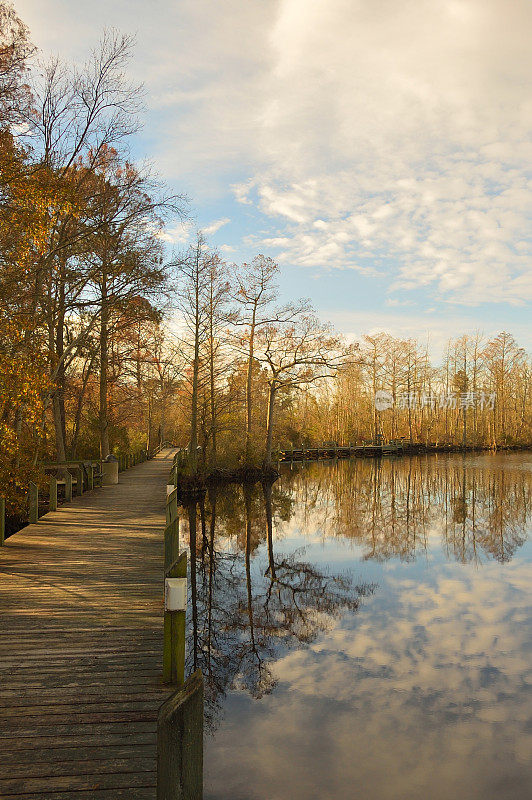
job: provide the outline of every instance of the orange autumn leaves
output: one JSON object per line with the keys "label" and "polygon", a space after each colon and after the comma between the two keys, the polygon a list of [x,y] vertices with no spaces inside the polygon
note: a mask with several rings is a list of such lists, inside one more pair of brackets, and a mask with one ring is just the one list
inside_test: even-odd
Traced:
{"label": "orange autumn leaves", "polygon": [[23,352],[19,347],[22,343],[23,335],[14,324],[8,321],[0,315],[0,436],[1,446],[0,469],[0,486],[5,497],[8,513],[16,513],[22,509],[28,480],[35,480],[34,453],[32,443],[39,439],[42,434],[42,424],[44,405],[44,398],[49,387],[41,357],[36,353]]}

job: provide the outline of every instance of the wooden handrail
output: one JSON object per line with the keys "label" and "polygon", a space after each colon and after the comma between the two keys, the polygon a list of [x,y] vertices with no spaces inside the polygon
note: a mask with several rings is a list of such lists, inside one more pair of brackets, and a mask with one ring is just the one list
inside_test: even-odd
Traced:
{"label": "wooden handrail", "polygon": [[[65,478],[49,476],[48,484],[49,490],[49,511],[56,511],[58,507],[58,501],[57,492],[58,486],[65,486],[65,500],[68,502],[72,500],[73,489],[75,485],[77,496],[82,495],[84,491],[90,491],[95,488],[98,478],[101,486],[103,460],[96,458],[87,458],[52,462],[44,461],[38,462],[38,466],[46,472],[63,468]],[[119,466],[119,471],[122,471],[152,458],[166,446],[173,446],[172,442],[164,441],[153,451],[143,448],[118,456]],[[38,522],[39,487],[35,482],[30,482],[28,488],[29,521],[32,525]],[[0,546],[4,544],[5,538],[5,498],[0,496]]]}

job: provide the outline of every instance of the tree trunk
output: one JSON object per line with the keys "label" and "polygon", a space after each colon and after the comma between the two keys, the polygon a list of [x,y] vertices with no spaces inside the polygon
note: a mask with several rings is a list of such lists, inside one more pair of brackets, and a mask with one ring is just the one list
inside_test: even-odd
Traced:
{"label": "tree trunk", "polygon": [[276,392],[278,387],[274,378],[270,384],[268,399],[267,424],[266,449],[265,447],[264,468],[271,468],[272,464],[272,450],[273,436]]}
{"label": "tree trunk", "polygon": [[254,352],[254,340],[256,324],[256,305],[253,310],[252,319],[250,329],[248,359],[246,385],[246,431],[245,454],[245,462],[248,466],[251,462],[252,444],[252,379]]}
{"label": "tree trunk", "polygon": [[65,317],[65,289],[63,271],[61,268],[60,275],[60,282],[58,295],[58,315],[56,329],[56,355],[58,362],[56,377],[57,394],[60,414],[63,444],[66,452],[66,426],[65,403],[65,392],[66,374],[64,360],[64,339]]}
{"label": "tree trunk", "polygon": [[151,396],[148,392],[147,407],[147,419],[146,442],[146,449],[151,452],[152,438],[152,401]]}
{"label": "tree trunk", "polygon": [[104,270],[102,274],[101,295],[100,349],[100,373],[99,396],[100,412],[99,416],[100,430],[100,456],[102,460],[106,459],[110,452],[108,424],[108,337],[109,315],[107,288],[107,277]]}
{"label": "tree trunk", "polygon": [[77,447],[81,425],[83,406],[83,401],[85,396],[89,378],[92,372],[92,369],[95,356],[93,355],[88,363],[87,368],[82,377],[82,385],[77,399],[76,408],[74,419],[72,438],[70,448],[71,457],[75,460]]}
{"label": "tree trunk", "polygon": [[210,391],[211,443],[211,466],[215,467],[217,456],[217,442],[216,419],[215,379],[214,358],[214,346],[212,326],[212,316],[211,318],[210,345]]}
{"label": "tree trunk", "polygon": [[190,465],[193,472],[196,472],[197,468],[198,427],[198,393],[199,371],[199,312],[196,316],[194,351],[193,368],[192,395],[191,422],[190,451]]}
{"label": "tree trunk", "polygon": [[56,442],[56,454],[58,462],[66,462],[66,457],[65,444],[63,436],[63,425],[61,413],[61,408],[57,392],[55,392],[52,399],[53,416]]}
{"label": "tree trunk", "polygon": [[64,279],[62,270],[60,268],[58,278],[59,284],[56,297],[57,309],[57,319],[49,318],[48,337],[50,350],[52,354],[52,367],[55,389],[52,400],[54,425],[56,445],[56,456],[58,461],[66,461],[66,433],[64,399],[65,383],[66,378],[63,358],[64,354],[64,329],[65,311],[64,306],[65,298]]}
{"label": "tree trunk", "polygon": [[274,554],[273,543],[273,522],[272,499],[272,483],[263,483],[262,485],[265,503],[265,508],[267,524],[267,539],[269,571],[269,575],[272,582],[276,580],[276,574]]}

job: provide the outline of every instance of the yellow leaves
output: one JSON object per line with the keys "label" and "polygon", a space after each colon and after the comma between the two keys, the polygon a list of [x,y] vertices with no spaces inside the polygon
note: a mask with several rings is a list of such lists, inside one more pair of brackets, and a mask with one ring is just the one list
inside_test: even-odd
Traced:
{"label": "yellow leaves", "polygon": [[[26,419],[32,422],[37,422],[42,412],[43,404],[43,398],[50,387],[50,383],[44,371],[44,367],[36,353],[33,358],[28,354],[17,353],[13,355],[0,352],[0,403],[4,408],[7,406],[16,408],[24,405]],[[10,337],[12,351],[15,344],[21,340],[22,335],[13,325],[2,325],[2,340],[7,341]]]}
{"label": "yellow leaves", "polygon": [[[78,218],[81,212],[82,200],[76,190],[74,178],[56,175],[44,165],[28,165],[24,151],[12,148],[6,155],[0,149],[0,180],[4,203],[0,210],[0,240],[5,260],[22,269],[31,269],[35,263],[46,251],[57,227],[61,220],[69,217]],[[11,168],[7,168],[6,158]]]}
{"label": "yellow leaves", "polygon": [[36,439],[42,435],[41,426],[44,399],[50,387],[50,382],[45,373],[41,355],[35,352],[20,352],[24,341],[24,335],[13,322],[0,317],[0,489],[5,496],[9,513],[16,513],[22,509],[28,480],[35,480],[35,470],[32,461]]}

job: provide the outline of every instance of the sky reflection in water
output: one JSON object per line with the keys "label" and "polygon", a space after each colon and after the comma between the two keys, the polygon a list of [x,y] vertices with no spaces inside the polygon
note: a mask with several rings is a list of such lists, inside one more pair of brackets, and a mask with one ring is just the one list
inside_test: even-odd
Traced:
{"label": "sky reflection in water", "polygon": [[373,800],[526,799],[531,794],[530,649],[530,594],[532,462],[529,454],[322,463],[286,468],[270,493],[259,486],[245,493],[237,486],[209,496],[202,508],[183,510],[182,539],[190,540],[196,578],[190,607],[189,668],[200,665],[206,678],[205,800],[305,800],[351,797]]}

